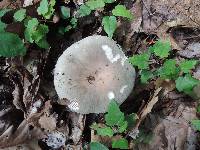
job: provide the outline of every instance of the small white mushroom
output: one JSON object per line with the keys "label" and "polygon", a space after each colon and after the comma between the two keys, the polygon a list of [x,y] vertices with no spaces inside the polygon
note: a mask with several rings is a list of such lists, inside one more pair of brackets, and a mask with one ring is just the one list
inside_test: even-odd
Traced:
{"label": "small white mushroom", "polygon": [[132,66],[128,61],[120,47],[111,39],[105,36],[90,36],[85,38],[80,41],[75,43],[65,50],[63,54],[59,58],[56,65],[54,75],[54,82],[55,88],[60,99],[65,98],[70,101],[69,108],[73,111],[84,114],[93,113],[102,113],[106,112],[109,103],[111,99],[114,99],[120,104],[125,101],[131,92],[133,88],[135,79],[135,70]]}

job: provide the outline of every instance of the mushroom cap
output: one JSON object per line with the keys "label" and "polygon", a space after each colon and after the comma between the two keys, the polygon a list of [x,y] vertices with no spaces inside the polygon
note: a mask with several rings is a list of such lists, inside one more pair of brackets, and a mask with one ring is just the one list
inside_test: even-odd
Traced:
{"label": "mushroom cap", "polygon": [[107,107],[112,99],[116,100],[120,104],[125,101],[131,92],[133,88],[135,80],[135,70],[133,66],[129,63],[120,46],[116,44],[116,42],[109,38],[105,36],[96,35],[87,37],[75,43],[65,50],[58,60],[55,68],[54,75],[54,82],[55,88],[60,99],[66,99],[70,102],[68,106],[72,111],[84,114],[93,113],[103,113],[107,111]]}

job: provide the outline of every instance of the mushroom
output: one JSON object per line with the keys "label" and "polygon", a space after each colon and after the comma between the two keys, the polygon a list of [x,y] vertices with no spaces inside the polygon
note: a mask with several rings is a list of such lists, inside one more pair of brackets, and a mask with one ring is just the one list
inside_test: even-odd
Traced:
{"label": "mushroom", "polygon": [[56,65],[54,73],[54,83],[56,91],[60,99],[66,99],[70,102],[68,106],[72,111],[77,112],[82,114],[97,113],[102,113],[106,112],[108,104],[110,103],[110,100],[114,99],[119,104],[123,103],[132,91],[134,85],[135,79],[135,70],[132,66],[127,60],[127,59],[119,45],[117,45],[115,41],[105,36],[96,35],[87,37],[75,43],[65,50],[63,54],[59,58]]}

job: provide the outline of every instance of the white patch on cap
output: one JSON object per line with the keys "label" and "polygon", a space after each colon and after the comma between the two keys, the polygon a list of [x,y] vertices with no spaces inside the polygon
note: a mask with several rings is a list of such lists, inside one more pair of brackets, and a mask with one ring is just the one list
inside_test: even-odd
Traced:
{"label": "white patch on cap", "polygon": [[73,48],[79,49],[79,45],[77,44],[73,46],[75,47]]}
{"label": "white patch on cap", "polygon": [[79,106],[78,102],[74,101],[72,101],[68,106],[70,109],[75,111],[79,110]]}
{"label": "white patch on cap", "polygon": [[115,96],[113,92],[111,91],[110,91],[107,96],[109,96],[107,97],[111,100],[115,98]]}
{"label": "white patch on cap", "polygon": [[122,57],[121,62],[122,66],[124,66],[125,61],[128,59],[124,54],[124,57]]}
{"label": "white patch on cap", "polygon": [[117,61],[119,61],[117,60],[121,58],[119,54],[118,54],[115,56],[113,56],[112,49],[107,45],[102,45],[102,49],[103,49],[107,57],[111,63],[113,63]]}
{"label": "white patch on cap", "polygon": [[124,90],[129,86],[126,85],[122,86],[122,88],[120,90],[121,95],[124,91]]}

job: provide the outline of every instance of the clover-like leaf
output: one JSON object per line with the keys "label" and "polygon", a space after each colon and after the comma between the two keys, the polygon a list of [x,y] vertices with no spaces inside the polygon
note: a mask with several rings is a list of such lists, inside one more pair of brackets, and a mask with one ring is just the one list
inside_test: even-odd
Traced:
{"label": "clover-like leaf", "polygon": [[150,56],[149,53],[145,53],[141,54],[135,55],[129,58],[129,62],[135,66],[136,66],[140,69],[148,69],[149,67],[149,60]]}
{"label": "clover-like leaf", "polygon": [[91,142],[90,145],[90,150],[109,150],[106,146],[98,142]]}
{"label": "clover-like leaf", "polygon": [[88,15],[92,12],[91,11],[90,7],[84,4],[82,5],[81,5],[78,11],[78,13],[79,17],[83,17]]}
{"label": "clover-like leaf", "polygon": [[176,81],[176,87],[179,92],[185,92],[187,95],[187,92],[193,91],[192,90],[200,81],[194,78],[189,74],[187,74],[183,77],[178,77],[178,79]]}
{"label": "clover-like leaf", "polygon": [[21,9],[16,12],[15,13],[13,17],[14,17],[15,21],[19,21],[19,22],[23,21],[26,16],[26,9]]}
{"label": "clover-like leaf", "polygon": [[154,45],[149,48],[150,50],[151,51],[157,56],[161,58],[165,58],[169,56],[169,53],[171,49],[171,45],[169,40],[164,41],[162,40],[158,40]]}
{"label": "clover-like leaf", "polygon": [[7,32],[3,32],[1,33],[0,34],[0,46],[1,44],[0,52],[0,56],[7,57],[12,57],[16,56],[23,55],[26,53],[26,48],[24,47],[24,43],[22,41],[19,37],[18,35],[11,33]]}
{"label": "clover-like leaf", "polygon": [[122,138],[118,140],[113,140],[112,143],[112,148],[126,149],[128,149],[128,141],[124,138]]}
{"label": "clover-like leaf", "polygon": [[133,14],[129,11],[131,10],[129,10],[123,5],[118,5],[112,10],[112,14],[115,16],[119,16],[127,18],[131,20],[132,18],[133,20]]}
{"label": "clover-like leaf", "polygon": [[180,63],[180,67],[181,71],[183,71],[185,73],[189,73],[191,69],[194,69],[196,64],[197,64],[197,60],[185,60]]}
{"label": "clover-like leaf", "polygon": [[91,10],[95,10],[101,8],[103,8],[105,6],[105,2],[102,0],[90,0],[85,3]]}
{"label": "clover-like leaf", "polygon": [[105,116],[106,124],[110,126],[114,126],[115,125],[119,126],[119,125],[123,124],[124,120],[124,113],[121,112],[117,103],[113,100],[112,100],[109,105],[108,108],[107,114]]}
{"label": "clover-like leaf", "polygon": [[115,16],[105,16],[104,18],[103,16],[102,24],[106,33],[108,34],[108,36],[112,38],[113,34],[115,31],[117,27],[117,21]]}

